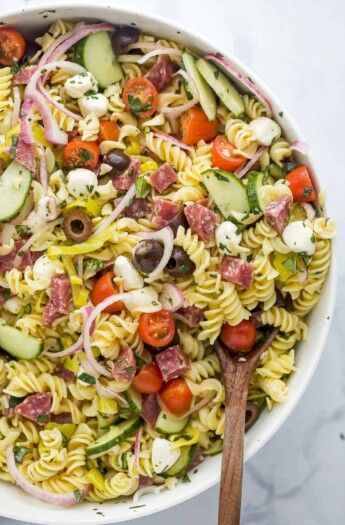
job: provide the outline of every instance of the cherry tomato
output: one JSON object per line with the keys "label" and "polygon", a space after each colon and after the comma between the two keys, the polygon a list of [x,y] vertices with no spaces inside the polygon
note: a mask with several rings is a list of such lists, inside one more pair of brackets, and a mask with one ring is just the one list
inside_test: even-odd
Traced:
{"label": "cherry tomato", "polygon": [[226,347],[233,351],[238,352],[249,352],[255,344],[256,336],[256,329],[254,325],[250,320],[244,320],[236,326],[231,326],[228,324],[223,325],[220,334],[220,338]]}
{"label": "cherry tomato", "polygon": [[293,194],[294,201],[305,202],[311,202],[316,200],[316,197],[307,167],[305,166],[300,166],[292,171],[286,176],[286,180],[290,183],[290,188]]}
{"label": "cherry tomato", "polygon": [[99,147],[96,142],[90,142],[82,141],[80,136],[74,139],[66,145],[63,151],[63,162],[66,167],[71,170],[77,168],[82,168],[95,169],[97,165],[99,160],[100,152]]}
{"label": "cherry tomato", "polygon": [[156,363],[153,362],[143,366],[132,382],[131,386],[132,386],[138,391],[144,394],[150,394],[158,392],[161,388],[163,383],[162,375],[159,368]]}
{"label": "cherry tomato", "polygon": [[175,415],[180,415],[188,411],[191,405],[192,400],[193,396],[186,382],[183,378],[178,378],[170,381],[164,384],[160,391],[159,395],[161,399],[167,410],[171,413]]}
{"label": "cherry tomato", "polygon": [[25,50],[25,41],[21,35],[15,29],[11,28],[0,28],[0,64],[4,66],[12,66],[13,61],[18,62],[23,57]]}
{"label": "cherry tomato", "polygon": [[139,334],[144,343],[156,347],[163,347],[169,344],[173,340],[175,332],[175,323],[171,314],[165,310],[159,310],[161,311],[150,313],[145,313],[141,315],[139,322]]}
{"label": "cherry tomato", "polygon": [[[95,306],[102,302],[105,299],[118,293],[118,291],[112,280],[115,275],[111,272],[107,272],[99,278],[96,281],[91,292],[91,301]],[[111,313],[115,313],[123,309],[123,305],[121,302],[116,302],[104,309],[104,312]]]}
{"label": "cherry tomato", "polygon": [[123,93],[123,100],[127,111],[128,111],[141,118],[146,118],[151,116],[156,112],[158,105],[158,93],[155,87],[150,80],[142,77],[138,77],[130,80],[125,85]]}
{"label": "cherry tomato", "polygon": [[236,155],[232,155],[235,147],[230,143],[225,135],[218,135],[214,140],[212,150],[212,161],[213,167],[219,168],[219,169],[231,172],[235,170],[241,166],[246,160],[246,158]]}
{"label": "cherry tomato", "polygon": [[107,140],[117,141],[119,137],[120,130],[116,123],[108,120],[100,120],[99,123],[99,130],[98,141],[99,143],[104,141]]}
{"label": "cherry tomato", "polygon": [[212,140],[216,136],[218,128],[218,121],[209,121],[209,120],[205,112],[199,107],[193,107],[184,113],[181,118],[181,130],[182,142],[188,145],[195,145],[198,141],[202,139],[207,142]]}

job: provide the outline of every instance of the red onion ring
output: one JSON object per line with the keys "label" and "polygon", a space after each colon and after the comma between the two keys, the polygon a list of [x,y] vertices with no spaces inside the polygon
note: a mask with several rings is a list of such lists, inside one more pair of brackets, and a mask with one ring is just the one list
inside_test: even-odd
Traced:
{"label": "red onion ring", "polygon": [[188,102],[180,106],[174,107],[158,108],[161,113],[175,117],[179,116],[182,113],[194,106],[199,102],[199,93],[196,85],[194,81],[186,71],[179,69],[173,76],[180,74],[188,83],[193,98]]}
{"label": "red onion ring", "polygon": [[[75,493],[73,491],[63,494],[55,494],[39,488],[30,482],[24,477],[20,473],[16,466],[13,451],[13,445],[10,445],[6,451],[6,459],[9,472],[16,483],[26,492],[37,498],[52,504],[65,507],[74,505],[78,503]],[[92,485],[88,484],[80,493],[84,497],[88,495],[92,489]]]}
{"label": "red onion ring", "polygon": [[267,115],[270,119],[273,113],[271,104],[267,97],[247,78],[230,65],[230,63],[219,54],[209,53],[205,55],[205,60],[212,60],[223,66],[227,71],[237,79],[243,83],[246,87],[255,93],[255,94],[266,107],[267,109]]}
{"label": "red onion ring", "polygon": [[82,118],[81,116],[69,110],[63,105],[57,102],[44,88],[41,79],[39,79],[37,84],[37,88],[40,93],[45,97],[47,101],[57,109],[66,115],[72,118],[76,121],[80,121]]}
{"label": "red onion ring", "polygon": [[153,136],[160,138],[161,138],[170,142],[177,146],[181,149],[184,149],[189,151],[193,151],[193,149],[192,147],[185,144],[172,136],[162,132],[153,132]]}
{"label": "red onion ring", "polygon": [[[152,231],[146,231],[138,232],[135,234],[143,239],[156,239],[162,241],[164,245],[164,249],[162,258],[157,267],[149,274],[149,278],[154,278],[158,276],[163,270],[166,266],[171,256],[173,248],[174,235],[172,229],[168,226],[160,230]],[[136,248],[133,249],[133,255],[134,255]]]}
{"label": "red onion ring", "polygon": [[97,379],[95,384],[97,392],[100,397],[105,397],[110,399],[117,398],[125,407],[129,406],[127,401],[126,400],[123,396],[112,389],[108,387],[103,386]]}
{"label": "red onion ring", "polygon": [[20,110],[21,102],[20,93],[18,87],[15,86],[13,89],[13,99],[14,105],[13,107],[12,122],[11,124],[13,128],[17,123],[19,119]]}
{"label": "red onion ring", "polygon": [[187,417],[198,411],[208,405],[213,399],[216,395],[216,393],[211,393],[213,394],[210,394],[201,400],[195,405],[186,413],[181,416],[181,418]]}
{"label": "red onion ring", "polygon": [[136,470],[139,471],[139,461],[140,445],[140,441],[142,434],[142,427],[139,427],[139,428],[136,433],[134,449],[134,454],[135,460],[134,465]]}
{"label": "red onion ring", "polygon": [[173,312],[177,311],[183,304],[185,298],[183,293],[181,289],[177,285],[169,283],[163,283],[162,290],[159,297],[159,301],[164,309],[168,311]]}
{"label": "red onion ring", "polygon": [[245,164],[245,165],[240,172],[236,174],[237,178],[242,178],[250,169],[264,152],[265,150],[266,152],[267,148],[266,146],[263,146],[259,148],[259,149],[251,160]]}
{"label": "red onion ring", "polygon": [[90,237],[91,238],[101,233],[110,225],[114,222],[115,218],[119,216],[124,209],[128,206],[132,198],[135,196],[136,190],[135,184],[133,184],[110,215],[107,217]]}
{"label": "red onion ring", "polygon": [[315,210],[311,204],[310,203],[302,202],[301,201],[301,205],[305,210],[307,215],[307,219],[310,221],[314,221],[312,220],[314,219],[316,214]]}
{"label": "red onion ring", "polygon": [[[58,352],[44,352],[44,355],[51,358],[59,358],[69,356],[74,354],[78,351],[83,349],[83,333],[82,332],[75,344],[62,351]],[[85,306],[82,310],[82,312],[84,320],[85,325],[86,321],[92,310],[92,306]],[[92,332],[93,332],[95,325],[91,326],[91,328]]]}
{"label": "red onion ring", "polygon": [[310,148],[310,146],[306,143],[302,141],[298,140],[291,142],[290,149],[293,150],[297,151],[300,153],[305,155],[306,154],[307,154]]}
{"label": "red onion ring", "polygon": [[[13,262],[13,267],[17,269],[20,264],[21,260],[23,256],[29,249],[30,247],[36,240],[38,238],[48,229],[52,226],[54,227],[62,222],[62,218],[60,218],[55,221],[47,224],[46,224],[30,237],[22,247],[20,251],[21,252],[18,252]],[[23,255],[20,256],[19,253],[22,253]]]}
{"label": "red onion ring", "polygon": [[155,49],[144,55],[138,60],[137,61],[138,64],[143,64],[152,57],[164,54],[165,55],[179,56],[180,58],[182,55],[182,51],[178,49],[172,48],[157,48],[159,49]]}

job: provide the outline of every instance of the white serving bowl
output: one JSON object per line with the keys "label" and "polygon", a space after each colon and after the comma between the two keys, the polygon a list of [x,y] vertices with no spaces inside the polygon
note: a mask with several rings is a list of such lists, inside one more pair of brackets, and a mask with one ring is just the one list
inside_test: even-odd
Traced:
{"label": "white serving bowl", "polygon": [[[201,54],[209,51],[222,53],[236,69],[252,79],[266,95],[272,103],[275,115],[283,110],[283,118],[278,119],[284,130],[284,134],[290,141],[304,138],[285,108],[257,76],[230,53],[213,44],[201,36],[162,18],[111,6],[98,0],[93,2],[79,2],[71,0],[60,4],[25,8],[7,11],[0,17],[2,22],[16,26],[26,37],[41,33],[58,18],[91,21],[106,21],[116,24],[126,24],[135,23],[142,31],[180,42]],[[1,483],[0,496],[0,514],[9,518],[48,525],[53,524],[71,524],[94,525],[100,523],[116,523],[141,517],[169,508],[195,496],[217,483],[220,478],[221,455],[208,459],[198,467],[198,473],[191,474],[192,484],[179,484],[174,491],[165,491],[158,495],[145,495],[137,505],[146,505],[136,509],[130,501],[118,503],[111,502],[100,505],[88,502],[66,509],[52,506],[34,498],[18,488],[6,483]],[[249,459],[270,439],[286,420],[302,396],[316,368],[327,337],[335,301],[336,285],[336,275],[335,264],[333,259],[329,275],[323,289],[321,300],[308,318],[309,333],[308,339],[299,345],[296,358],[298,370],[289,381],[290,399],[285,405],[276,406],[272,412],[264,411],[255,425],[245,436],[245,462]],[[320,177],[315,175],[316,170],[311,157],[299,159],[310,167],[316,187],[323,187]],[[98,508],[101,514],[96,514],[95,508]]]}

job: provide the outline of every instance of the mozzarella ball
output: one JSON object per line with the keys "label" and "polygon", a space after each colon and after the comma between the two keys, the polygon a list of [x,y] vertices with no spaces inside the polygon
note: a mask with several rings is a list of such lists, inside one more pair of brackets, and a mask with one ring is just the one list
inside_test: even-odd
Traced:
{"label": "mozzarella ball", "polygon": [[276,122],[271,119],[267,117],[258,117],[250,122],[249,126],[250,126],[254,133],[254,137],[256,141],[265,146],[270,146],[273,140],[281,135],[281,128]]}
{"label": "mozzarella ball", "polygon": [[162,473],[170,468],[177,460],[181,454],[180,449],[171,450],[172,443],[166,439],[162,438],[155,438],[153,442],[152,449],[152,460],[153,470],[158,474]]}
{"label": "mozzarella ball", "polygon": [[298,253],[305,253],[311,257],[315,252],[315,247],[316,239],[314,233],[312,229],[306,225],[304,221],[296,221],[289,224],[284,230],[282,234],[283,239],[286,244],[293,252]]}
{"label": "mozzarella ball", "polygon": [[143,278],[128,259],[124,256],[118,256],[114,264],[114,271],[115,275],[122,278],[124,291],[127,291],[140,289],[144,286],[144,282]]}
{"label": "mozzarella ball", "polygon": [[90,113],[94,113],[98,117],[102,117],[107,113],[108,107],[108,101],[106,97],[102,94],[93,94],[95,95],[86,96],[78,100],[79,107],[82,114],[85,119]]}
{"label": "mozzarella ball", "polygon": [[98,83],[90,72],[86,72],[74,76],[74,77],[68,79],[65,83],[65,88],[68,95],[72,98],[78,99],[84,97],[85,94],[91,91],[98,92]]}
{"label": "mozzarella ball", "polygon": [[23,307],[23,305],[19,300],[17,297],[14,297],[9,299],[3,304],[3,308],[9,312],[15,315],[19,314]]}
{"label": "mozzarella ball", "polygon": [[54,262],[49,259],[47,255],[43,255],[38,258],[34,264],[33,269],[33,277],[35,281],[42,279],[46,279],[50,282],[51,278],[57,275],[56,266]]}
{"label": "mozzarella ball", "polygon": [[127,298],[123,301],[127,309],[129,309],[132,313],[137,312],[144,312],[146,313],[158,311],[162,309],[162,307],[159,301],[157,292],[151,285],[146,287],[138,290],[134,290],[130,292]]}
{"label": "mozzarella ball", "polygon": [[86,197],[92,197],[95,192],[97,187],[98,181],[96,174],[92,171],[88,169],[82,168],[77,168],[77,169],[70,171],[67,177],[67,188],[70,193],[76,198],[81,196]]}
{"label": "mozzarella ball", "polygon": [[238,227],[234,223],[230,221],[225,221],[216,229],[215,236],[217,245],[220,253],[230,255],[233,251],[234,247],[238,246],[242,239],[242,234],[238,231]]}

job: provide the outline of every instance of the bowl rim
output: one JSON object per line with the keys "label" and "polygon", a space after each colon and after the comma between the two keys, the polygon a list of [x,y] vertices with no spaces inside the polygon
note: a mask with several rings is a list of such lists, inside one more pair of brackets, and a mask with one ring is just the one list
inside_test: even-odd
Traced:
{"label": "bowl rim", "polygon": [[[129,18],[139,16],[151,20],[157,24],[157,28],[164,26],[195,39],[197,45],[204,49],[211,48],[216,46],[219,52],[229,59],[252,79],[261,89],[271,101],[283,111],[285,120],[293,130],[298,140],[305,141],[304,136],[291,114],[261,78],[232,52],[220,45],[214,43],[211,38],[203,36],[198,32],[168,18],[154,13],[148,13],[141,9],[114,5],[110,5],[105,1],[78,0],[62,1],[57,0],[47,6],[34,1],[28,5],[11,9],[5,8],[1,15],[1,21],[9,17],[18,19],[19,24],[25,15],[41,11],[57,10],[74,10],[78,8],[86,8],[92,11],[99,8],[122,13]],[[245,451],[244,462],[248,461],[267,443],[289,418],[304,394],[314,374],[324,350],[326,340],[332,323],[330,322],[324,327],[316,350],[296,394],[284,405],[284,410],[273,421],[269,429],[261,439],[256,441],[249,452]],[[171,508],[200,494],[218,483],[220,479],[220,469],[213,469],[204,480],[188,485],[188,489],[181,495],[175,496],[173,501],[163,503],[158,496],[155,508],[141,509],[140,515],[132,514],[121,518],[121,522],[141,518]],[[327,279],[329,300],[324,313],[333,319],[336,299],[337,267],[337,241],[332,239],[332,257]],[[90,520],[83,519],[82,523],[86,525],[97,523],[105,524],[118,522],[115,517],[92,516]],[[1,516],[22,521],[27,521],[27,516],[16,514],[10,511],[1,509]],[[313,154],[309,153],[304,157],[313,174],[317,173]],[[42,519],[30,517],[31,522],[45,524],[44,510],[42,506]],[[62,516],[48,522],[58,524],[66,524],[66,519]],[[317,186],[324,182],[322,175],[317,174],[316,181]],[[96,12],[86,15],[98,19]],[[67,522],[77,524],[81,521],[71,520]],[[327,210],[332,209],[332,206],[327,206]],[[51,21],[47,18],[47,24]]]}

